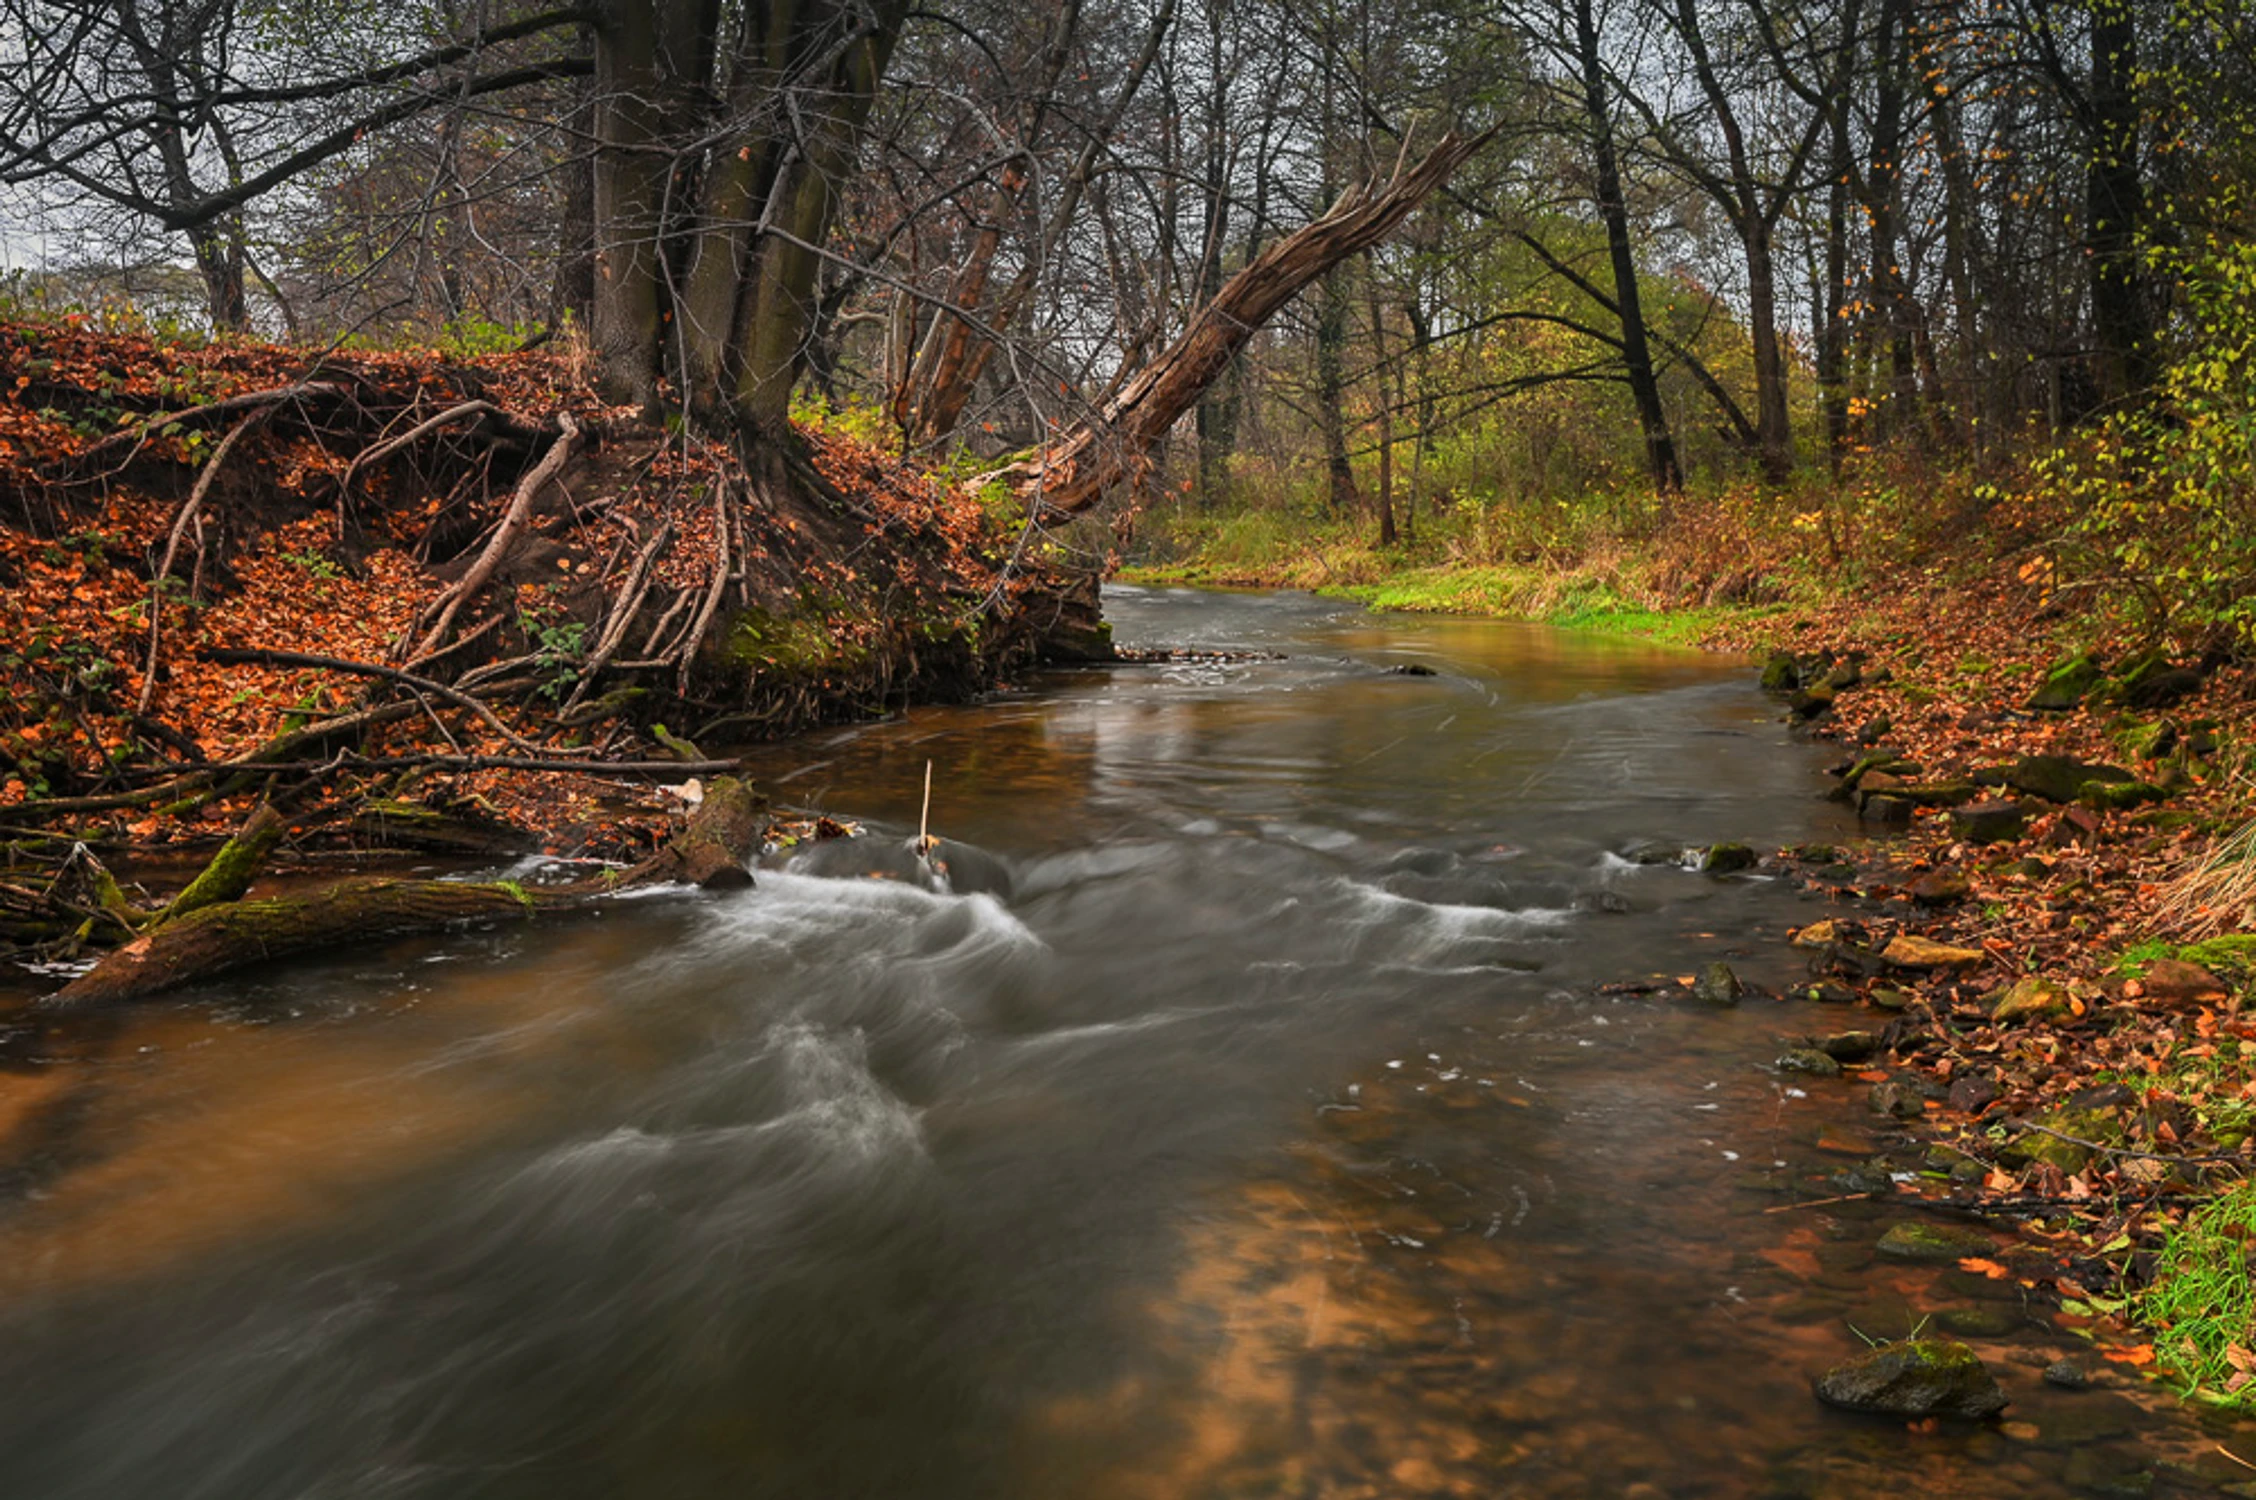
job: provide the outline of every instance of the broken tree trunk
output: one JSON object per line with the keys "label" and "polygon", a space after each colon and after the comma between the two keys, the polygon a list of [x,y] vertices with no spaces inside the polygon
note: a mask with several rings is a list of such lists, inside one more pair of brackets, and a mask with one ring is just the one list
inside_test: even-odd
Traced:
{"label": "broken tree trunk", "polygon": [[1029,507],[1069,513],[1086,510],[1113,488],[1132,481],[1148,466],[1150,450],[1197,401],[1259,327],[1330,268],[1380,242],[1489,137],[1462,137],[1451,131],[1415,167],[1409,164],[1408,143],[1388,178],[1353,188],[1321,217],[1269,247],[1227,281],[1158,357],[1122,384],[1096,415],[1002,475]]}
{"label": "broken tree trunk", "polygon": [[762,801],[748,785],[729,777],[715,781],[687,826],[657,856],[613,878],[542,889],[507,881],[473,882],[375,877],[346,880],[313,893],[223,902],[163,924],[117,950],[52,997],[56,1005],[75,1007],[135,999],[267,960],[361,941],[436,930],[464,922],[525,920],[541,914],[584,909],[599,895],[640,885],[685,879],[711,889],[750,886],[740,852],[749,846]]}

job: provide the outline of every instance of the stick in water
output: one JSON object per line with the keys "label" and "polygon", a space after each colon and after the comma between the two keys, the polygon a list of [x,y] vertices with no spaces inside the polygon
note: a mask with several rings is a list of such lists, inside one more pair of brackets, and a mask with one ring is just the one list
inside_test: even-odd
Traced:
{"label": "stick in water", "polygon": [[928,758],[924,773],[923,800],[916,850],[920,857],[927,855],[936,847],[937,840],[931,838],[928,833],[931,795],[933,762]]}

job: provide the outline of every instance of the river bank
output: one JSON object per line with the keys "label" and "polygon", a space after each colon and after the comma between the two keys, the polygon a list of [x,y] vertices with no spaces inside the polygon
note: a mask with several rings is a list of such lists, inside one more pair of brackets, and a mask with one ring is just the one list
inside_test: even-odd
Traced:
{"label": "river bank", "polygon": [[[1015,521],[940,474],[900,462],[815,418],[747,459],[600,401],[579,361],[551,352],[480,356],[165,342],[71,318],[0,322],[0,808],[9,872],[0,886],[0,945],[12,959],[69,968],[184,916],[187,885],[215,857],[233,866],[203,894],[232,901],[261,874],[293,882],[423,860],[542,856],[628,870],[662,850],[747,742],[991,690],[1040,657],[1104,652],[1093,579],[1060,567]],[[786,820],[768,841],[811,835]]]}

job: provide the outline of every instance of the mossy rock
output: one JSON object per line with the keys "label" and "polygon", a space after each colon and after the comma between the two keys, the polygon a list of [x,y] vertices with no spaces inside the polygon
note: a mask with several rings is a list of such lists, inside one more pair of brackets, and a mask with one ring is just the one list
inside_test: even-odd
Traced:
{"label": "mossy rock", "polygon": [[2023,756],[2005,771],[2005,782],[2013,789],[2057,803],[2073,802],[2088,783],[2129,783],[2136,779],[2128,770],[2106,764],[2083,762],[2072,757],[2051,755]]}
{"label": "mossy rock", "polygon": [[1878,1347],[1831,1369],[1815,1383],[1815,1393],[1822,1402],[1847,1409],[1915,1419],[1938,1415],[1978,1421],[1996,1415],[2008,1404],[2004,1393],[1971,1349],[1955,1341],[1914,1339]]}
{"label": "mossy rock", "polygon": [[2040,976],[2024,976],[2007,989],[1992,1009],[1992,1021],[2000,1024],[2031,1020],[2051,1020],[2067,1018],[2073,1014],[2069,992],[2057,983]]}
{"label": "mossy rock", "polygon": [[2154,784],[2138,781],[2120,782],[2096,780],[2085,781],[2078,789],[2076,799],[2078,803],[2095,811],[2127,811],[2164,798],[2167,794]]}
{"label": "mossy rock", "polygon": [[1839,1077],[1842,1071],[1841,1062],[1816,1047],[1789,1048],[1775,1059],[1775,1067],[1782,1072],[1797,1072],[1819,1077]]}
{"label": "mossy rock", "polygon": [[1784,695],[1792,692],[1800,686],[1802,678],[1801,662],[1794,654],[1782,651],[1773,653],[1766,661],[1759,679],[1761,688],[1765,691]]}
{"label": "mossy rock", "polygon": [[1726,1007],[1738,1005],[1744,987],[1728,964],[1718,961],[1707,965],[1696,979],[1692,990],[1693,998],[1711,1006]]}
{"label": "mossy rock", "polygon": [[1906,1220],[1892,1225],[1882,1236],[1875,1247],[1880,1255],[1896,1260],[1922,1263],[1951,1264],[1968,1257],[1989,1256],[1996,1250],[1995,1242],[1980,1232],[1954,1225],[1933,1223],[1921,1220]]}
{"label": "mossy rock", "polygon": [[2026,706],[2034,710],[2059,712],[2075,709],[2106,676],[2099,660],[2088,653],[2081,653],[2056,664],[2048,670]]}
{"label": "mossy rock", "polygon": [[1725,842],[1709,846],[1702,860],[1700,869],[1711,874],[1728,874],[1753,868],[1758,862],[1758,855],[1751,846],[1736,842]]}

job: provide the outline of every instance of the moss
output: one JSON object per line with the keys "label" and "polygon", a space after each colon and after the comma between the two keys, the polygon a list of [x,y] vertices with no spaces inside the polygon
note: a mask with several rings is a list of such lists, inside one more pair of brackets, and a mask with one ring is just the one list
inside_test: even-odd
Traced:
{"label": "moss", "polygon": [[857,665],[868,656],[868,646],[842,638],[827,616],[818,611],[780,615],[756,606],[737,615],[728,625],[723,652],[728,663],[744,670],[809,676]]}

